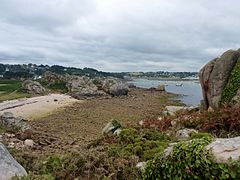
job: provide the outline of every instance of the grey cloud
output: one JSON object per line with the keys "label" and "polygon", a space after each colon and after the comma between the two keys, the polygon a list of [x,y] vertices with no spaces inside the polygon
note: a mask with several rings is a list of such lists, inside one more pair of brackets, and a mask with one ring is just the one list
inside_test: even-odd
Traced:
{"label": "grey cloud", "polygon": [[239,0],[231,0],[227,1],[221,0],[201,0],[197,1],[187,0],[174,0],[170,1],[160,0],[79,0],[21,0],[2,0],[0,8],[0,61],[3,63],[26,63],[33,61],[33,63],[56,64],[79,67],[82,68],[86,66],[96,68],[105,71],[156,71],[160,70],[179,71],[198,71],[204,63],[219,55],[226,50],[231,48],[238,49],[240,45],[240,38],[238,30],[240,29],[240,12],[238,8],[240,4]]}

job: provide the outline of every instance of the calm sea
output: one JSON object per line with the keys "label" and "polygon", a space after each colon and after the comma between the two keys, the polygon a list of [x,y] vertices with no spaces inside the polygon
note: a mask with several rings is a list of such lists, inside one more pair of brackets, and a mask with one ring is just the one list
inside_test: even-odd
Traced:
{"label": "calm sea", "polygon": [[[134,79],[134,80],[130,82],[133,83],[138,87],[146,88],[155,87],[162,84],[166,85],[166,91],[174,93],[184,95],[177,98],[181,100],[181,101],[187,105],[195,105],[193,106],[200,104],[200,100],[202,99],[202,95],[201,88],[199,81],[168,81],[156,80],[138,79]],[[181,86],[177,86],[175,85],[180,83],[184,84]]]}

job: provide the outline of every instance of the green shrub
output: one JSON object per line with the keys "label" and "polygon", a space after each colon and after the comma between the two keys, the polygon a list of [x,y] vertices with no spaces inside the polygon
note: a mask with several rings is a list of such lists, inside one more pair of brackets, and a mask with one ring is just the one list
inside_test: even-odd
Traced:
{"label": "green shrub", "polygon": [[66,92],[68,91],[66,84],[66,82],[62,81],[58,81],[54,82],[55,83],[48,85],[50,86],[47,86],[48,89],[57,91]]}
{"label": "green shrub", "polygon": [[211,134],[207,133],[193,133],[192,135],[191,133],[190,139],[196,139],[207,138],[212,139],[213,137]]}
{"label": "green shrub", "polygon": [[152,140],[157,141],[157,140],[161,141],[170,140],[169,136],[168,136],[164,133],[160,132],[152,131],[145,130],[147,131],[145,132],[143,137],[147,139],[148,140]]}
{"label": "green shrub", "polygon": [[230,76],[229,80],[222,93],[221,103],[224,104],[222,103],[227,103],[231,102],[231,101],[236,94],[238,90],[240,87],[240,60],[239,58]]}
{"label": "green shrub", "polygon": [[137,138],[137,131],[135,129],[131,128],[127,129],[123,129],[120,134],[119,137],[120,142],[123,143],[133,143],[135,138]]}
{"label": "green shrub", "polygon": [[170,140],[169,136],[168,136],[164,133],[157,131],[150,130],[146,129],[141,129],[130,128],[126,129],[123,129],[118,138],[117,136],[116,139],[118,141],[111,141],[115,143],[108,147],[108,155],[111,157],[116,157],[127,158],[132,155],[137,156],[142,160],[147,160],[152,159],[155,155],[157,153],[161,152],[167,147]]}
{"label": "green shrub", "polygon": [[152,160],[148,162],[145,170],[143,174],[143,179],[147,180],[152,179],[156,180],[161,179],[190,179],[188,180],[195,179],[232,179],[236,178],[236,174],[228,165],[215,163],[212,157],[208,151],[203,148],[210,142],[210,138],[203,138],[201,139],[194,139],[190,142],[180,142],[176,144],[173,148],[172,154],[166,157],[163,153],[156,157]]}
{"label": "green shrub", "polygon": [[146,150],[145,149],[144,154],[143,156],[145,161],[147,160],[151,160],[152,159],[157,155],[160,153],[161,153],[166,149],[167,145],[168,144],[163,144],[160,146],[156,147],[152,149]]}
{"label": "green shrub", "polygon": [[113,118],[112,123],[114,127],[113,131],[112,129],[113,132],[118,129],[122,127],[121,123],[117,120],[115,119],[114,119]]}

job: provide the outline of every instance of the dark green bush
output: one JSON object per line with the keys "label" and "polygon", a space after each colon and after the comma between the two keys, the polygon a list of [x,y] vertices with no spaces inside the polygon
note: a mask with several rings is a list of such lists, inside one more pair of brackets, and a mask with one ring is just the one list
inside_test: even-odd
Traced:
{"label": "dark green bush", "polygon": [[173,148],[173,152],[167,157],[162,153],[157,157],[150,161],[148,163],[143,175],[143,179],[147,180],[152,179],[156,180],[165,179],[186,179],[190,180],[195,179],[233,179],[238,177],[235,170],[233,171],[228,165],[215,163],[212,157],[207,150],[203,148],[210,142],[210,138],[203,138],[201,139],[194,139],[190,142],[180,142],[176,144]]}
{"label": "dark green bush", "polygon": [[55,83],[48,85],[50,86],[47,86],[48,89],[58,91],[65,92],[69,91],[68,90],[66,86],[66,82],[62,81],[58,81],[54,82]]}

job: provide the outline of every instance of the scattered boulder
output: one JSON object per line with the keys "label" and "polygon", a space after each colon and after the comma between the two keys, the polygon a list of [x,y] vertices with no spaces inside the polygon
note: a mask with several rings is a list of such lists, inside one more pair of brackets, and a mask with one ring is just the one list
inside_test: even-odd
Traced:
{"label": "scattered boulder", "polygon": [[165,85],[160,85],[155,89],[158,91],[165,91]]}
{"label": "scattered boulder", "polygon": [[142,119],[140,122],[139,120],[139,125],[142,126],[144,125],[144,121]]}
{"label": "scattered boulder", "polygon": [[22,84],[23,89],[27,91],[28,93],[33,94],[42,94],[46,91],[45,89],[39,82],[30,80],[25,80]]}
{"label": "scattered boulder", "polygon": [[192,134],[194,134],[198,133],[198,131],[194,129],[189,129],[185,128],[185,129],[178,130],[176,133],[176,138],[179,140],[186,140],[190,138]]}
{"label": "scattered boulder", "polygon": [[0,117],[0,124],[4,127],[9,128],[15,130],[19,130],[23,132],[24,132],[31,129],[31,127],[27,122],[26,120],[21,117],[14,117],[12,113],[10,112],[4,112]]}
{"label": "scattered boulder", "polygon": [[195,112],[199,110],[199,107],[197,106],[188,106],[190,107],[186,106],[166,106],[166,111],[163,112],[165,116],[166,115],[175,115],[177,112],[182,110],[190,112]]}
{"label": "scattered boulder", "polygon": [[112,120],[111,122],[107,123],[107,125],[103,128],[102,133],[102,134],[106,135],[108,134],[112,134],[119,135],[121,132],[121,124],[116,120]]}
{"label": "scattered boulder", "polygon": [[110,87],[109,92],[112,96],[121,96],[128,95],[129,90],[127,85],[124,83],[120,83],[122,82],[118,83],[117,83],[113,85]]}
{"label": "scattered boulder", "polygon": [[179,111],[184,109],[186,107],[182,106],[166,106],[166,110],[165,114],[174,115],[175,115],[175,113]]}
{"label": "scattered boulder", "polygon": [[34,145],[34,141],[30,139],[26,139],[24,142],[25,147],[26,146],[33,147]]}
{"label": "scattered boulder", "polygon": [[[235,67],[238,68],[236,65],[240,63],[240,50],[234,51],[235,50],[230,50],[226,52],[220,57],[215,59],[214,59],[207,64],[200,70],[199,74],[200,82],[202,87],[202,91],[204,100],[204,105],[202,106],[207,109],[210,107],[214,109],[219,107],[222,101],[224,102],[225,100],[223,95],[228,83],[231,82],[232,78],[238,78],[236,77],[231,77],[233,73],[233,71],[237,71],[239,74],[239,70],[235,69]],[[237,90],[240,89],[240,87],[239,83],[234,83],[236,87],[232,87],[230,88],[234,91],[229,94],[237,94]]]}
{"label": "scattered boulder", "polygon": [[122,129],[120,128],[116,130],[115,130],[113,134],[119,136],[122,131]]}
{"label": "scattered boulder", "polygon": [[137,162],[136,168],[140,169],[142,171],[145,169],[147,162],[139,162],[138,164]]}
{"label": "scattered boulder", "polygon": [[109,79],[111,78],[103,80],[102,85],[102,89],[104,92],[113,96],[119,96],[128,95],[129,89],[128,90],[128,85],[126,83],[119,81],[118,81],[115,79]]}
{"label": "scattered boulder", "polygon": [[240,154],[240,137],[237,137],[233,138],[218,138],[207,146],[206,149],[210,151],[215,158],[216,162],[222,163],[226,163],[230,160],[234,161],[239,160]]}
{"label": "scattered boulder", "polygon": [[0,144],[0,179],[3,180],[7,180],[11,179],[16,176],[20,177],[25,176],[27,176],[27,172],[26,171],[11,155],[6,148],[1,142]]}

